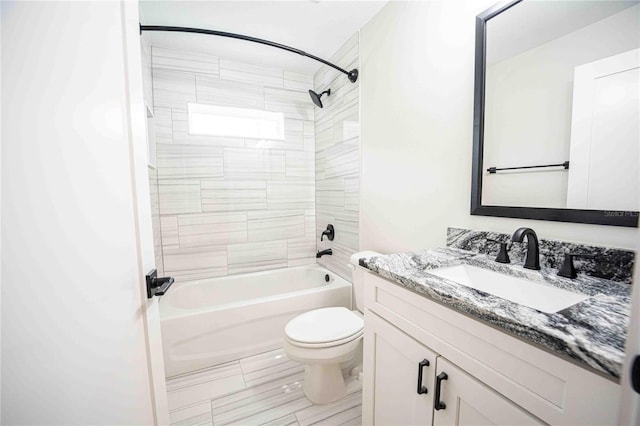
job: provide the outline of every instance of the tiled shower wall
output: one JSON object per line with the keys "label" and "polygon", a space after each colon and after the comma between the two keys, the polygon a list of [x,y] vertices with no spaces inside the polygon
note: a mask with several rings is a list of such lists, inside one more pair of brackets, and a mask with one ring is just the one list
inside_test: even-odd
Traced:
{"label": "tiled shower wall", "polygon": [[[154,247],[155,263],[159,278],[164,276],[160,224],[158,181],[157,171],[155,158],[148,158],[148,169],[150,193],[152,224]],[[141,38],[141,52],[143,91],[145,106],[147,110],[147,143],[152,145],[154,137],[154,130],[153,117],[149,118],[149,112],[153,110],[152,66],[151,63],[151,46],[146,36],[144,34]],[[155,157],[153,149],[148,149],[148,153],[149,157]]]}
{"label": "tiled shower wall", "polygon": [[[165,49],[153,46],[152,51],[153,95],[161,238],[164,273],[182,281],[315,263],[315,172],[314,107],[306,91],[312,87],[312,77],[279,69],[238,62],[212,56]],[[199,136],[189,135],[187,127],[187,102],[284,112],[285,119],[285,141],[270,141],[240,138]]]}
{"label": "tiled shower wall", "polygon": [[[316,224],[317,243],[319,249],[332,248],[333,256],[323,256],[318,262],[336,273],[351,281],[351,273],[348,267],[350,256],[359,250],[359,196],[360,160],[359,82],[351,83],[345,75],[329,67],[322,67],[314,76],[314,90],[319,93],[329,88],[332,95],[322,98],[324,109],[315,109],[316,160]],[[359,68],[359,34],[355,33],[333,56],[330,61],[347,70]],[[327,224],[333,224],[335,229],[335,241],[319,241],[321,233],[325,230]]]}

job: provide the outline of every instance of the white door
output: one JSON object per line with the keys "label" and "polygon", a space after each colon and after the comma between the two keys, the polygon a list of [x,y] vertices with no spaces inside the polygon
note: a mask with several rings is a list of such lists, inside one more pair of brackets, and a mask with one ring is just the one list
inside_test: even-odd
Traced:
{"label": "white door", "polygon": [[638,49],[576,67],[574,75],[574,87],[569,170],[567,194],[567,208],[582,209],[636,211],[640,209],[640,98],[640,50]]}
{"label": "white door", "polygon": [[[364,359],[363,369],[365,376],[363,387],[363,425],[431,425],[432,419],[434,373],[437,355],[413,339],[368,310],[365,314]],[[422,379],[419,384],[420,372]]]}
{"label": "white door", "polygon": [[161,365],[156,301],[147,302],[143,277],[153,266],[145,147],[136,2],[1,2],[2,80],[2,424],[127,424],[146,425],[168,422],[163,380],[155,380]]}
{"label": "white door", "polygon": [[148,357],[148,366],[156,424],[169,424],[168,406],[161,335],[158,297],[147,298],[145,274],[156,268],[155,260],[148,164],[155,164],[155,158],[149,158],[155,154],[155,142],[148,139],[153,136],[147,131],[147,107],[144,100],[144,87],[142,79],[142,57],[139,26],[140,21],[138,1],[124,1],[123,6],[126,65],[126,76],[129,102],[131,158],[133,171],[135,201],[135,210],[137,214],[137,231],[140,290],[142,294],[142,310],[145,327],[145,340]]}
{"label": "white door", "polygon": [[437,363],[436,382],[440,381],[434,390],[436,401],[434,407],[433,425],[460,426],[468,426],[503,425],[507,426],[526,425],[543,425],[543,423],[491,389],[478,381],[440,356]]}

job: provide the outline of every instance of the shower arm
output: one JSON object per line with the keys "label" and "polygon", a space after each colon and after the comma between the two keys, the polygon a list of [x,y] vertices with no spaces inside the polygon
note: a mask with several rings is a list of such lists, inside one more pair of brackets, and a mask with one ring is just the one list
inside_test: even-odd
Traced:
{"label": "shower arm", "polygon": [[238,39],[266,45],[284,50],[304,56],[320,62],[333,68],[347,75],[348,79],[353,83],[357,82],[358,75],[358,71],[355,67],[352,71],[348,71],[330,62],[316,56],[292,47],[267,40],[240,34],[225,32],[221,31],[187,27],[167,26],[144,25],[140,24],[140,34],[144,31],[158,31],[179,32],[203,34],[219,36]]}

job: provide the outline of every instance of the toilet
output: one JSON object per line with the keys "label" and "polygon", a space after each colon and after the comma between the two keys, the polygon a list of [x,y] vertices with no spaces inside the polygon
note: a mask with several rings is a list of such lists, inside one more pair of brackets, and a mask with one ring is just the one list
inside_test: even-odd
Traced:
{"label": "toilet", "polygon": [[[362,340],[364,330],[363,309],[364,288],[363,290],[364,271],[357,266],[360,258],[376,256],[381,254],[368,251],[353,254],[350,259],[356,311],[352,311],[343,307],[332,307],[317,309],[301,314],[289,321],[285,328],[284,350],[289,358],[306,365],[303,389],[308,399],[317,404],[325,404],[342,398],[347,392],[341,366],[352,361],[359,354],[361,358]],[[357,358],[356,363],[362,363]]]}

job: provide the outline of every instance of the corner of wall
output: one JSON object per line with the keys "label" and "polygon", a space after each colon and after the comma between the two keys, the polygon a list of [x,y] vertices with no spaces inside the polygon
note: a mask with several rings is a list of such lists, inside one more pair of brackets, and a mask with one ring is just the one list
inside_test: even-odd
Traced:
{"label": "corner of wall", "polygon": [[[356,83],[351,83],[345,75],[329,67],[323,67],[314,74],[314,90],[331,89],[331,94],[324,103],[324,108],[315,108],[316,160],[316,250],[332,249],[333,255],[319,258],[318,263],[351,282],[351,271],[348,266],[351,255],[359,250],[360,194],[360,87],[361,72]],[[360,34],[358,30],[337,51],[330,60],[345,69],[350,70],[357,67],[360,72]],[[321,234],[329,223],[335,227],[335,239],[320,241]]]}

